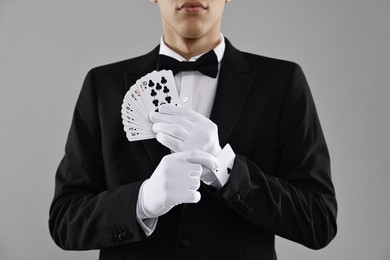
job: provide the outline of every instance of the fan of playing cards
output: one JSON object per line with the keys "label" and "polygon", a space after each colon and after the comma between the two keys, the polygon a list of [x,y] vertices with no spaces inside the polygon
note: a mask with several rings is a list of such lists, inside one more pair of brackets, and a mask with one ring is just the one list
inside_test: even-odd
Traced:
{"label": "fan of playing cards", "polygon": [[179,99],[175,82],[172,71],[162,70],[160,71],[154,71],[142,77],[129,89],[124,98],[121,110],[124,128],[127,137],[129,141],[135,141],[155,138],[156,134],[152,130],[152,123],[149,118],[149,114],[154,111],[158,112],[160,105],[167,104],[178,105],[178,101]]}

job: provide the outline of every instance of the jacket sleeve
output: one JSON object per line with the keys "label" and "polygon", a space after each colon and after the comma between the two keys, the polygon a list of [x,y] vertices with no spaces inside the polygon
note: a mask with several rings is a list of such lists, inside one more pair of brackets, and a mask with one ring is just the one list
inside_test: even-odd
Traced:
{"label": "jacket sleeve", "polygon": [[336,219],[337,207],[334,188],[331,179],[329,154],[321,128],[314,103],[307,82],[301,69],[298,65],[294,64],[287,88],[284,97],[283,107],[280,114],[278,130],[278,153],[277,158],[278,164],[276,173],[271,175],[262,171],[261,166],[241,154],[236,157],[229,181],[216,195],[246,219],[255,225],[269,232],[299,243],[313,249],[318,249],[327,245],[333,238],[337,231]]}
{"label": "jacket sleeve", "polygon": [[87,75],[76,105],[70,130],[65,149],[65,154],[57,170],[55,182],[55,195],[50,209],[49,226],[51,235],[57,245],[64,249],[74,250],[106,248],[143,239],[145,235],[136,220],[136,205],[139,188],[142,182],[136,182],[108,189],[106,184],[102,151],[100,126],[93,70]]}

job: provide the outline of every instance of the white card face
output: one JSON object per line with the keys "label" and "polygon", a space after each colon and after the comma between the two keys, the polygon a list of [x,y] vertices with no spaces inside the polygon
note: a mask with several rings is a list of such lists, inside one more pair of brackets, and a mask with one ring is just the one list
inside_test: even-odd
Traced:
{"label": "white card face", "polygon": [[143,113],[147,116],[149,116],[148,110],[147,109],[146,102],[144,97],[147,93],[147,87],[146,80],[142,80],[142,78],[138,80],[137,79],[136,85],[135,83],[137,89],[135,94],[141,99],[140,106],[142,106],[142,113]]}
{"label": "white card face", "polygon": [[126,131],[126,137],[127,137],[129,141],[137,141],[149,139],[152,139],[156,137],[156,134],[152,135],[134,135],[133,133],[129,132]]}
{"label": "white card face", "polygon": [[151,131],[152,126],[152,122],[149,119],[141,118],[134,112],[137,112],[133,109],[127,104],[123,103],[121,113],[122,121],[123,125],[128,126],[132,126],[137,127],[140,129]]}
{"label": "white card face", "polygon": [[141,79],[144,85],[146,83],[146,87],[145,94],[141,96],[144,100],[144,102],[149,115],[152,112],[158,112],[158,108],[163,104],[167,104],[178,105],[178,94],[173,75],[171,71],[161,70],[163,71],[155,71],[147,75]]}
{"label": "white card face", "polygon": [[138,127],[128,126],[124,126],[124,129],[126,133],[130,136],[134,138],[138,138],[148,136],[149,138],[149,136],[154,138],[156,135],[155,133],[150,131],[139,129]]}
{"label": "white card face", "polygon": [[128,127],[135,128],[139,130],[137,131],[148,132],[152,132],[152,125],[151,123],[148,129],[148,126],[142,125],[141,122],[137,122],[126,120],[122,120],[122,122],[123,126]]}
{"label": "white card face", "polygon": [[151,112],[157,111],[162,104],[178,105],[178,101],[179,99],[175,82],[172,71],[163,70],[161,71],[154,71],[142,77],[132,86],[126,94],[123,100],[121,112],[122,121],[124,130],[129,141],[135,141],[155,138],[156,134],[152,130],[153,123],[150,121],[149,116]]}
{"label": "white card face", "polygon": [[122,108],[122,115],[126,115],[130,117],[134,120],[134,119],[143,121],[144,117],[142,117],[139,111],[139,108],[137,108],[136,104],[133,103],[133,101],[128,100],[128,97],[125,97],[123,101]]}
{"label": "white card face", "polygon": [[133,85],[128,92],[125,97],[126,101],[131,104],[135,111],[135,113],[139,118],[144,119],[148,119],[148,114],[142,100],[142,95],[139,91],[137,85]]}

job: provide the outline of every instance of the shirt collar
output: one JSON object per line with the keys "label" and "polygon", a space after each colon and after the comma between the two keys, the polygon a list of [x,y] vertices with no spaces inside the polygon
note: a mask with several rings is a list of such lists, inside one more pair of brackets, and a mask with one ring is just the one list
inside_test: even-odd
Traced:
{"label": "shirt collar", "polygon": [[[186,59],[176,52],[174,51],[166,45],[163,39],[163,36],[161,36],[160,41],[160,47],[159,54],[165,55],[173,58],[179,61],[187,61]],[[213,49],[217,57],[219,63],[222,59],[224,54],[225,48],[225,39],[222,33],[220,35],[220,43]],[[204,53],[201,54],[193,57],[188,60],[189,61],[196,61],[199,57],[203,55]]]}

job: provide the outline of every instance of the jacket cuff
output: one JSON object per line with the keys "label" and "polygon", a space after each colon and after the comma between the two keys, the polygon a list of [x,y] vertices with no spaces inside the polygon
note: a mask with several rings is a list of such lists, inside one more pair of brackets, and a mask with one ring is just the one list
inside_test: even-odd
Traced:
{"label": "jacket cuff", "polygon": [[219,168],[214,169],[207,175],[209,177],[201,180],[206,184],[211,186],[219,190],[220,189],[227,183],[230,177],[230,174],[233,167],[235,158],[236,156],[234,152],[229,144],[226,144],[224,148],[216,155],[216,157],[220,164]]}

